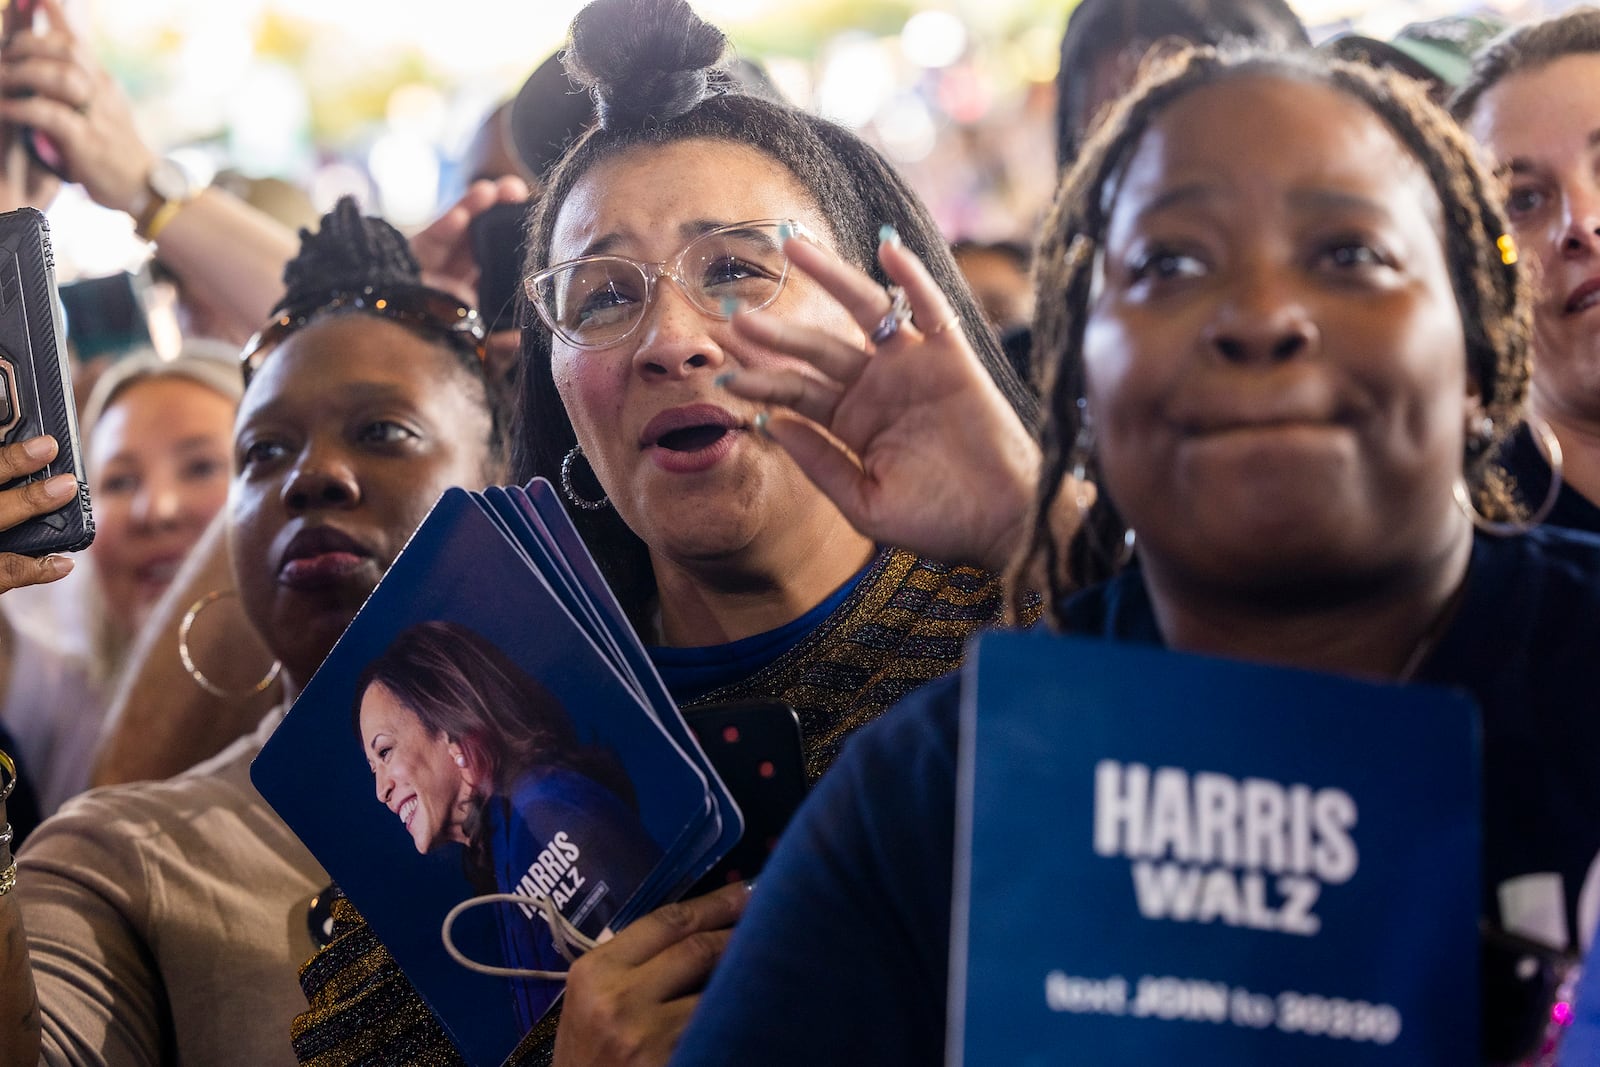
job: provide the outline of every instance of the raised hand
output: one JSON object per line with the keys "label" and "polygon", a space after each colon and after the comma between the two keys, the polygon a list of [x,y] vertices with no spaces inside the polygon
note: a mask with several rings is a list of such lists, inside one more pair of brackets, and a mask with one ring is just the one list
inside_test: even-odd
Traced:
{"label": "raised hand", "polygon": [[474,258],[470,235],[470,224],[479,214],[498,203],[524,203],[530,196],[529,186],[520,177],[508,176],[494,181],[482,180],[473,182],[459,200],[409,240],[422,270],[422,279],[425,284],[452,294],[472,307],[476,305],[479,267]]}
{"label": "raised hand", "polygon": [[863,272],[818,245],[796,236],[784,244],[792,266],[815,280],[842,305],[861,328],[859,337],[839,337],[762,311],[735,315],[735,330],[764,347],[803,360],[810,370],[739,370],[723,377],[724,387],[739,397],[774,406],[764,427],[863,535],[945,561],[1001,570],[1020,546],[1041,462],[1038,447],[969,345],[955,311],[916,257],[891,236],[878,250],[886,274],[904,291],[911,318],[890,331],[884,326],[894,306],[890,295]]}
{"label": "raised hand", "polygon": [[127,96],[71,29],[58,0],[38,0],[46,18],[43,33],[15,33],[0,52],[0,122],[30,126],[52,138],[61,150],[68,178],[81,184],[97,203],[117,210],[130,211],[143,199],[145,181],[155,160],[155,153],[140,139]]}

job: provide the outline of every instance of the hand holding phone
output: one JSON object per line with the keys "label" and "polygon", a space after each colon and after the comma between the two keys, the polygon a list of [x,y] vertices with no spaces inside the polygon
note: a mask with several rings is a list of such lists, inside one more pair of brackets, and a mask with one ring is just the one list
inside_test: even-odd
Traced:
{"label": "hand holding phone", "polygon": [[528,208],[525,202],[509,201],[494,204],[473,218],[469,228],[473,257],[479,268],[477,287],[477,305],[490,333],[516,327],[515,312],[521,287],[525,231],[524,226]]}
{"label": "hand holding phone", "polygon": [[[0,475],[11,487],[0,491],[0,538],[13,529],[27,530],[30,525],[63,508],[75,504],[79,494],[79,483],[72,473],[58,474],[42,480],[27,480],[42,471],[57,457],[59,450],[55,440],[47,435],[0,447]],[[10,589],[52,582],[71,572],[74,561],[65,557],[48,555],[38,558],[13,552],[0,552],[0,594]]]}
{"label": "hand holding phone", "polygon": [[[61,342],[61,314],[47,221],[37,210],[26,208],[0,215],[0,446],[0,552],[39,556],[88,547],[94,530],[66,354]],[[0,563],[0,587],[5,587],[12,573],[33,580],[12,582],[12,586],[40,581],[37,570],[9,561]]]}
{"label": "hand holding phone", "polygon": [[[52,186],[58,180],[46,167],[65,173],[102,206],[136,215],[150,195],[148,181],[159,160],[140,137],[128,97],[80,39],[65,15],[61,0],[0,0],[0,33],[4,33],[0,67],[0,117],[9,145],[7,179],[14,190],[35,189],[46,179]],[[30,193],[23,202],[36,205],[46,202]]]}

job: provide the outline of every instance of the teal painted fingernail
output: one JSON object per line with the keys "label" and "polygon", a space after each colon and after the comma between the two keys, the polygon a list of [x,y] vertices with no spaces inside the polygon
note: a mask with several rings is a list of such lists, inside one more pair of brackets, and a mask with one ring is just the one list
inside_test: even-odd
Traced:
{"label": "teal painted fingernail", "polygon": [[796,231],[791,223],[786,221],[780,223],[777,230],[777,233],[780,243],[786,241],[795,236]]}
{"label": "teal painted fingernail", "polygon": [[731,318],[742,308],[742,301],[735,297],[723,297],[720,301],[720,309],[722,314],[726,317]]}
{"label": "teal painted fingernail", "polygon": [[713,384],[717,387],[725,387],[735,378],[735,372],[731,371],[727,371],[717,375],[713,380]]}
{"label": "teal painted fingernail", "polygon": [[880,226],[878,237],[880,245],[884,244],[897,246],[901,244],[901,240],[897,230],[893,224],[886,223]]}
{"label": "teal painted fingernail", "polygon": [[768,428],[770,417],[768,412],[763,411],[757,414],[753,421],[754,428],[761,435],[770,439],[771,435]]}

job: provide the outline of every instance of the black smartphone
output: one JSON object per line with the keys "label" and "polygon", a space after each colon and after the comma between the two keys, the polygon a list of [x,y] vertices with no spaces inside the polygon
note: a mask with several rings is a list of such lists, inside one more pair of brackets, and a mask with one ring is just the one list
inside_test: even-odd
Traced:
{"label": "black smartphone", "polygon": [[122,272],[111,276],[80,280],[61,285],[59,291],[65,318],[65,339],[78,359],[85,362],[101,356],[120,357],[152,346],[145,299],[149,284],[148,277],[142,273]]}
{"label": "black smartphone", "polygon": [[683,710],[684,718],[744,815],[745,831],[740,843],[685,895],[696,896],[733,882],[752,879],[758,874],[807,791],[803,738],[796,713],[788,704],[773,700],[722,703]]}
{"label": "black smartphone", "polygon": [[[31,127],[24,126],[17,130],[18,138],[30,157],[40,166],[65,180],[70,180],[66,173],[65,158],[59,147],[50,137]],[[12,0],[7,7],[0,32],[6,40],[18,33],[33,33],[38,0]]]}
{"label": "black smartphone", "polygon": [[14,444],[42,434],[53,435],[59,446],[56,458],[42,471],[0,485],[1,490],[71,472],[78,481],[78,496],[59,509],[0,532],[0,551],[38,556],[86,548],[93,539],[94,527],[66,351],[62,338],[62,317],[47,219],[35,209],[23,208],[0,215],[0,444]]}
{"label": "black smartphone", "polygon": [[478,309],[490,333],[517,327],[515,312],[522,274],[525,218],[529,207],[526,203],[499,203],[488,208],[475,217],[469,225],[469,233],[474,259],[479,269]]}

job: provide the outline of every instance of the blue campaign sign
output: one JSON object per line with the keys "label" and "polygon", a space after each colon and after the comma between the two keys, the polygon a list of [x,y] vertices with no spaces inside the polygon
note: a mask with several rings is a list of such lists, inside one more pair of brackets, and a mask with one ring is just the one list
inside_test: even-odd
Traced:
{"label": "blue campaign sign", "polygon": [[[562,512],[549,513],[540,542],[513,489],[488,496],[452,489],[445,494],[393,564],[252,765],[252,782],[340,885],[474,1067],[501,1065],[562,994],[572,939],[554,933],[570,925],[586,940],[617,930],[705,872],[739,838],[743,823],[590,560],[561,556],[562,542],[584,551]],[[510,897],[447,919],[455,908],[500,894]]]}
{"label": "blue campaign sign", "polygon": [[1436,688],[1394,686],[1199,657],[1145,647],[1029,632],[987,635],[978,643],[964,673],[949,1045],[951,1064],[1146,1064],[1453,1065],[1476,1062],[1481,830],[1477,711],[1469,698]]}

